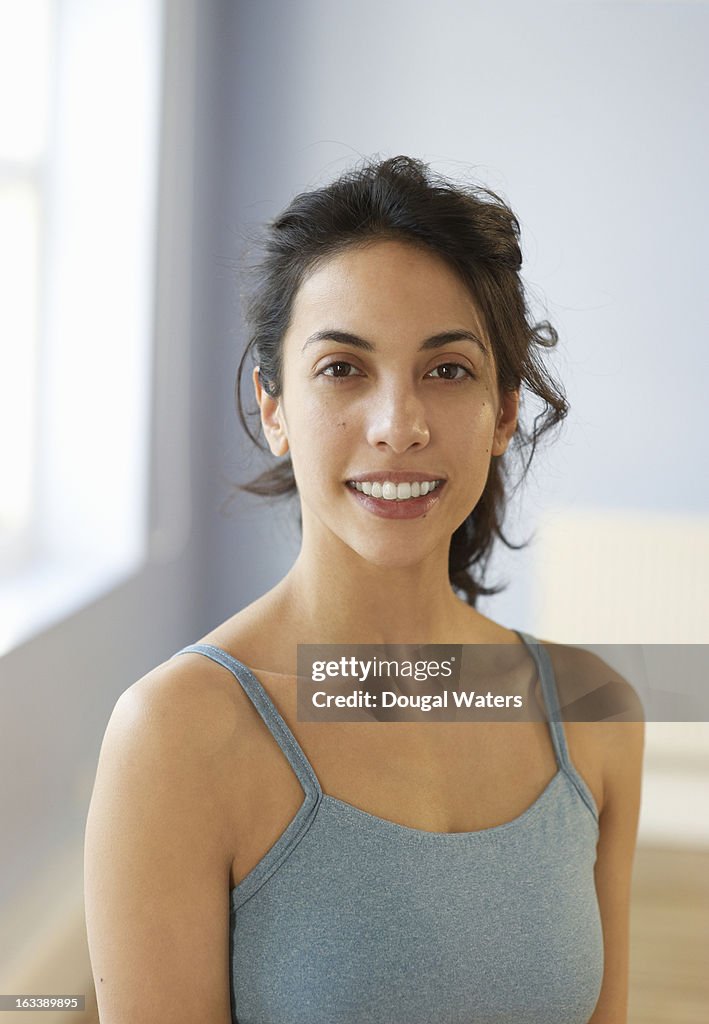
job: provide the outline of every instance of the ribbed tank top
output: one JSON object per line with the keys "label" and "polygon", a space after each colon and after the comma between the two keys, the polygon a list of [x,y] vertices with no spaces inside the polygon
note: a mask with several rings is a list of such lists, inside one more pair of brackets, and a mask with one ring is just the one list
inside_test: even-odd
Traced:
{"label": "ribbed tank top", "polygon": [[552,665],[545,647],[531,635],[517,631],[537,665],[558,771],[532,806],[510,822],[473,832],[436,833],[396,824],[323,793],[313,767],[265,689],[246,666],[214,644],[193,644],[176,653],[201,653],[232,672],[278,743],[304,789],[305,799],[290,823],[260,861],[230,893],[229,944],[232,1020],[244,1024],[587,1024],[599,996],[603,972],[602,929],[594,878],[599,819],[592,793],[569,759]]}

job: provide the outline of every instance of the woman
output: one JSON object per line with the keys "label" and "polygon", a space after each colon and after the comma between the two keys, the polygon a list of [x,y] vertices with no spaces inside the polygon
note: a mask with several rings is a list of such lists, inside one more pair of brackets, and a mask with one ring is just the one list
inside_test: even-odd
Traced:
{"label": "woman", "polygon": [[[520,277],[519,223],[492,191],[455,186],[408,157],[367,163],[323,188],[297,197],[271,226],[259,283],[246,311],[257,361],[252,380],[268,447],[282,462],[243,489],[262,494],[297,493],[303,540],[297,560],[277,586],[134,684],[119,698],[106,731],[86,830],[86,901],[88,937],[102,1022],[325,1024],[464,1024],[622,1024],[627,1015],[629,888],[639,809],[643,722],[560,721],[559,707],[606,684],[611,669],[588,651],[542,642],[496,623],[476,610],[486,566],[495,539],[502,536],[510,444],[522,451],[563,418],[568,407],[536,351],[557,341],[553,327],[530,324]],[[296,708],[296,653],[301,644],[449,644],[496,652],[505,692],[533,696],[544,714],[515,721],[301,721]],[[521,385],[545,403],[529,435],[520,420]]]}

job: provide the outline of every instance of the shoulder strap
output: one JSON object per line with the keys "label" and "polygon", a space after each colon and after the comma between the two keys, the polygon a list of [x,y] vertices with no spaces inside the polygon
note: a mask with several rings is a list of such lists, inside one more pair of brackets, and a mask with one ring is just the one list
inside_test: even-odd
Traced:
{"label": "shoulder strap", "polygon": [[236,678],[256,709],[286,757],[301,783],[307,796],[312,796],[318,800],[322,798],[322,791],[316,775],[310,763],[292,732],[261,683],[245,665],[216,645],[208,644],[192,644],[178,651],[173,657],[186,653],[199,653],[227,668]]}
{"label": "shoulder strap", "polygon": [[559,702],[557,684],[551,659],[545,645],[532,635],[521,631],[515,630],[526,645],[537,667],[556,758],[559,767],[569,778],[596,821],[598,817],[594,799],[587,785],[574,766],[570,759]]}
{"label": "shoulder strap", "polygon": [[530,634],[515,630],[526,645],[535,662],[537,669],[542,691],[556,757],[559,767],[566,767],[569,762],[568,750],[565,735],[561,723],[561,715],[555,677],[552,664],[548,653],[541,642]]}

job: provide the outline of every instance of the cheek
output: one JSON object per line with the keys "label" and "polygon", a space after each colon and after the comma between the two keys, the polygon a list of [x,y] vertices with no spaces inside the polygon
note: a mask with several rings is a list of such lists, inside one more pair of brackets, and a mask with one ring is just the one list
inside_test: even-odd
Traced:
{"label": "cheek", "polygon": [[432,422],[431,427],[435,428],[437,437],[444,446],[450,443],[472,451],[479,451],[481,439],[490,439],[494,431],[494,408],[490,402],[484,401],[463,406],[447,411],[445,417]]}
{"label": "cheek", "polygon": [[300,408],[297,419],[291,423],[290,438],[291,457],[302,479],[307,478],[317,485],[331,486],[333,479],[339,480],[345,470],[351,468],[351,451],[344,443],[349,437],[348,432],[352,427],[353,419],[340,410],[327,411],[314,404],[311,408]]}

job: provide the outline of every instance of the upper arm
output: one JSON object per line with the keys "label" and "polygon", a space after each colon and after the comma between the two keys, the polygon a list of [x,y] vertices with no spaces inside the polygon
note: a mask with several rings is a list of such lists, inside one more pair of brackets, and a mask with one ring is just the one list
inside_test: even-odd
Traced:
{"label": "upper arm", "polygon": [[604,801],[599,823],[600,829],[595,870],[595,881],[602,922],[604,950],[604,975],[599,999],[589,1024],[626,1024],[628,995],[630,891],[640,807],[645,725],[643,721],[619,721],[606,723],[607,736],[604,778]]}
{"label": "upper arm", "polygon": [[166,685],[164,672],[159,686],[141,681],[123,693],[115,706],[104,737],[87,822],[85,840],[85,898],[87,935],[101,1022],[105,1024],[191,1024],[199,1020],[228,1024],[231,1020],[229,996],[229,854],[219,799],[214,759],[209,756],[203,740],[195,742],[195,732],[205,725],[197,709],[190,709],[184,692]]}
{"label": "upper arm", "polygon": [[562,714],[567,722],[584,723],[583,730],[576,733],[585,737],[594,764],[600,767],[599,835],[594,875],[603,933],[604,969],[601,989],[594,1013],[587,1024],[626,1024],[628,996],[630,897],[633,864],[640,811],[645,729],[643,705],[634,687],[611,666],[593,652],[568,645],[549,644],[548,648],[556,677]]}

